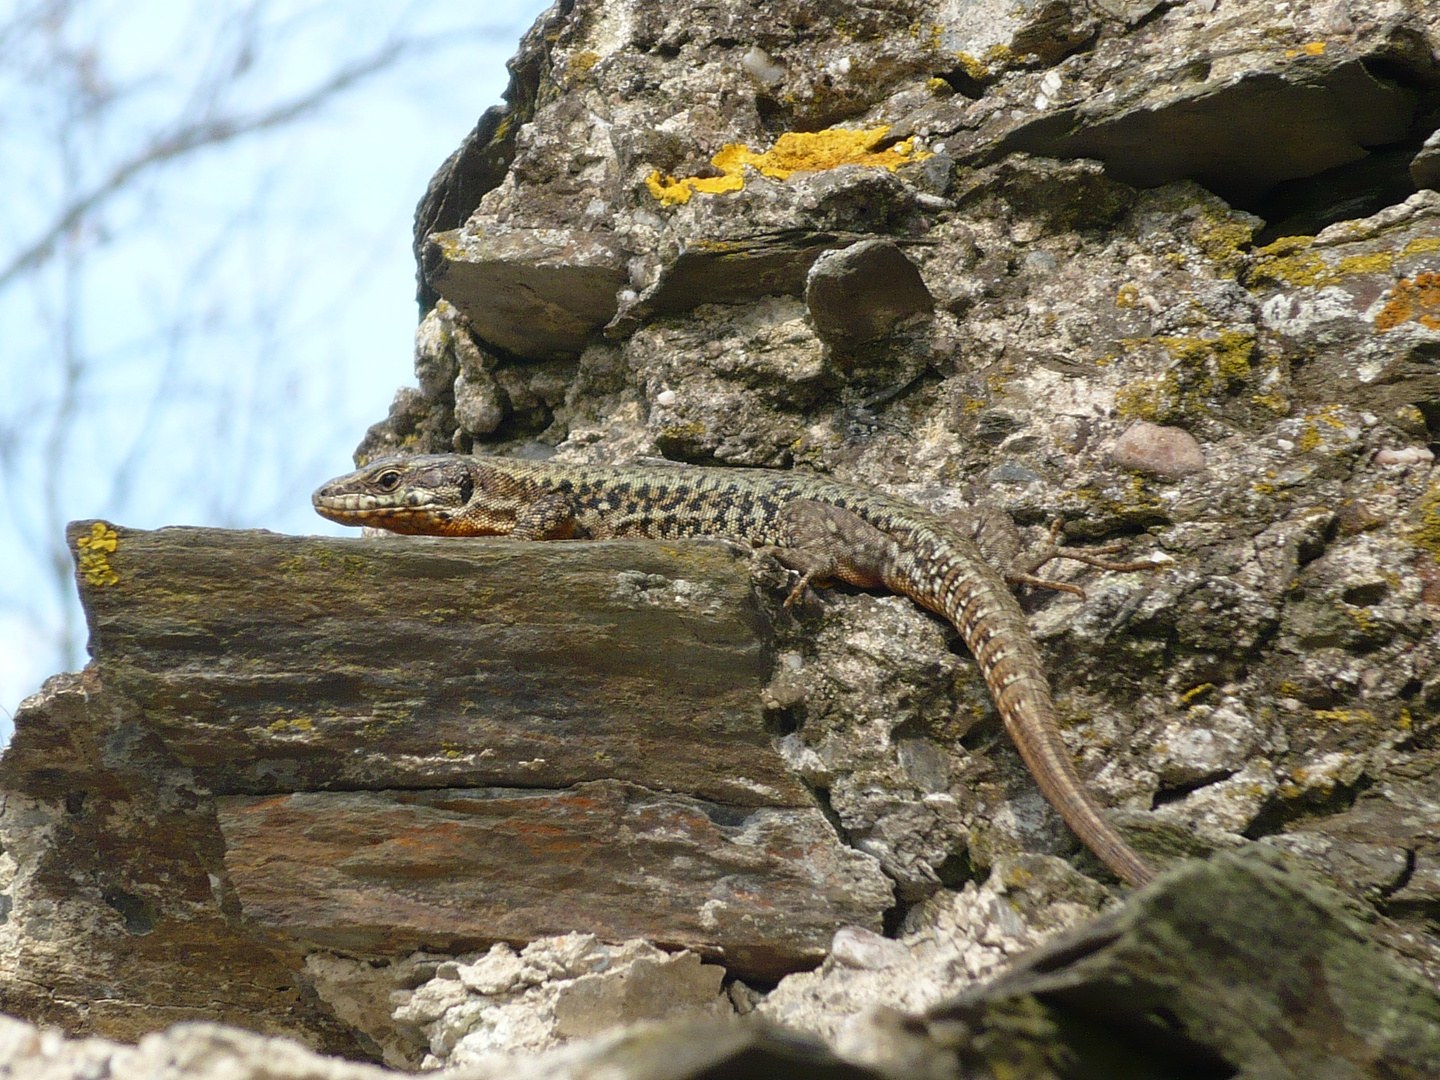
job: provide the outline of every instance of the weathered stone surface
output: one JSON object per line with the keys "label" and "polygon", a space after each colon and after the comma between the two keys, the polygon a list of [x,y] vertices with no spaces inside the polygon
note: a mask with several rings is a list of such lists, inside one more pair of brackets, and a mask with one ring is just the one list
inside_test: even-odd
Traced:
{"label": "weathered stone surface", "polygon": [[[1383,955],[1336,896],[1276,856],[1254,851],[1187,865],[1163,876],[1121,909],[1044,945],[994,981],[928,1012],[932,1031],[958,1021],[993,1037],[974,1039],[968,1054],[993,1061],[1046,1044],[1064,1044],[1077,1063],[1113,1062],[1117,1041],[1128,1056],[1149,1066],[1140,1075],[1161,1075],[1183,1063],[1212,1075],[1239,1075],[1264,1080],[1297,1080],[1317,1076],[1431,1076],[1440,1072],[1440,999],[1433,988]],[[1028,1030],[1013,1025],[1019,1015],[1030,1016]]]}
{"label": "weathered stone surface", "polygon": [[887,334],[901,321],[933,309],[934,302],[917,268],[894,243],[883,240],[866,240],[838,252],[826,254],[814,263],[806,277],[805,302],[818,334],[839,344],[868,342]]}
{"label": "weathered stone surface", "polygon": [[471,227],[433,235],[425,252],[425,279],[428,285],[462,312],[482,340],[524,359],[548,359],[578,355],[592,332],[605,325],[615,315],[617,291],[626,279],[622,257],[606,232],[559,229],[504,229]]}
{"label": "weathered stone surface", "polygon": [[734,303],[772,295],[799,295],[804,289],[807,274],[815,261],[825,253],[857,241],[857,236],[828,233],[792,233],[758,235],[732,240],[707,238],[687,246],[661,270],[656,282],[623,307],[606,331],[610,336],[623,339],[655,316],[687,311],[706,303]]}
{"label": "weathered stone surface", "polygon": [[369,955],[395,955],[422,945],[460,951],[499,940],[521,943],[567,931],[590,933],[610,941],[643,936],[664,946],[699,949],[741,975],[768,979],[822,960],[835,929],[851,922],[877,931],[893,895],[873,860],[842,845],[818,809],[740,811],[606,780],[556,791],[497,789],[395,792],[314,792],[267,798],[227,797],[217,801],[227,869],[246,919],[319,947]]}
{"label": "weathered stone surface", "polygon": [[366,1058],[374,1045],[319,1001],[293,956],[238,923],[238,906],[223,867],[223,846],[208,796],[145,729],[134,703],[106,689],[92,668],[83,674],[56,676],[17,710],[15,736],[0,764],[0,1008],[74,1034],[96,1034],[129,1042],[178,1020],[206,1020],[237,1024],[265,1034],[288,1034],[329,1053]]}
{"label": "weathered stone surface", "polygon": [[1418,189],[1440,189],[1440,131],[1435,131],[1427,138],[1420,150],[1413,158],[1408,168],[1411,178]]}
{"label": "weathered stone surface", "polygon": [[[1118,541],[1162,565],[1142,575],[1051,561],[1042,572],[1083,588],[1083,597],[1022,590],[1079,772],[1110,815],[1159,859],[1265,844],[1289,852],[1342,887],[1390,953],[1440,983],[1440,616],[1440,476],[1435,465],[1440,249],[1436,205],[1410,170],[1435,125],[1440,6],[1388,0],[1297,0],[1291,3],[1028,0],[722,3],[569,0],[550,9],[522,44],[505,124],[492,119],[437,179],[418,230],[517,238],[513,251],[489,251],[487,287],[559,283],[568,258],[593,274],[546,360],[520,357],[493,339],[547,310],[521,294],[501,325],[474,290],[471,314],[436,304],[417,335],[417,375],[360,452],[472,449],[608,463],[650,456],[815,470],[874,484],[948,515],[980,504],[1009,511],[1037,546],[1058,517],[1072,541]],[[876,1002],[924,1009],[1106,903],[1105,877],[1038,795],[949,628],[904,600],[835,589],[808,598],[774,621],[775,675],[746,726],[718,725],[708,743],[771,738],[853,847],[877,859],[899,895],[888,939],[841,927],[826,962],[765,994],[731,980],[726,996],[924,1076],[937,1048],[915,1025],[856,1018]],[[553,979],[504,984],[501,1003],[446,974],[478,965],[477,957],[295,955],[295,938],[244,925],[208,790],[157,738],[137,739],[136,713],[94,674],[57,692],[89,727],[67,735],[60,710],[20,740],[6,809],[14,871],[4,985],[18,1009],[134,1032],[163,1014],[102,995],[134,978],[143,1002],[163,994],[164,957],[211,933],[233,935],[204,958],[250,984],[240,1020],[273,989],[290,1025],[318,1045],[341,1046],[339,1018],[361,1046],[445,1059],[452,1035],[498,1046],[508,1025],[553,1040]],[[804,272],[823,251],[892,242],[912,261],[936,306],[858,350],[818,333],[800,299]],[[493,760],[452,759],[469,729],[427,747],[409,775],[461,788],[531,783]],[[408,763],[366,758],[379,724],[368,712],[354,739],[332,726],[317,736],[363,786],[393,793]],[[321,775],[301,734],[262,716],[227,734],[229,749]],[[1155,448],[1128,463],[1110,450],[1141,425],[1188,431],[1205,452],[1204,471],[1163,470]],[[586,762],[599,750],[582,723],[542,747],[484,729],[495,756],[549,768],[572,739]],[[1052,1002],[1024,996],[990,1014],[996,1047],[1018,1028],[1070,1023]],[[781,143],[862,145],[866,155],[766,173]],[[429,1021],[399,1021],[388,995],[427,1007],[453,982],[465,998]],[[173,981],[185,1016],[217,1014],[192,971]],[[546,254],[545,236],[605,242],[595,261]],[[765,799],[676,788],[686,794],[752,815]],[[284,790],[275,772],[240,779],[236,799]],[[163,855],[144,867],[132,841],[147,828],[163,835]],[[178,865],[190,839],[219,885]],[[1179,1048],[1223,1076],[1229,1068],[1187,1036]],[[393,605],[365,628],[397,645]],[[1304,972],[1292,974],[1297,1002],[1324,1001]],[[654,744],[652,758],[685,752],[678,732]],[[563,1069],[611,1061],[592,1045]],[[751,164],[728,170],[715,160],[729,147]],[[1024,1061],[1046,1076],[1050,1042]],[[601,778],[578,768],[551,791]],[[515,608],[550,603],[548,581]],[[662,655],[681,657],[692,645],[678,634]],[[1102,157],[1059,161],[1014,149]],[[718,774],[735,762],[708,748]]]}
{"label": "weathered stone surface", "polygon": [[[535,940],[518,952],[500,943],[484,955],[435,966],[435,976],[415,988],[396,991],[390,996],[395,1026],[420,1030],[429,1053],[392,1062],[428,1068],[451,1068],[551,1049],[566,1040],[595,1035],[613,1027],[651,1020],[734,1016],[734,1008],[722,984],[726,969],[687,951],[666,953],[640,938],[609,946],[591,935],[573,934]],[[386,1039],[384,1030],[373,1030],[377,1042]]]}
{"label": "weathered stone surface", "polygon": [[[883,1080],[884,1073],[840,1060],[817,1039],[763,1024],[704,1019],[664,1023],[643,1023],[531,1060],[510,1057],[474,1066],[456,1074],[475,1080],[504,1077],[508,1080],[697,1080],[718,1075],[743,1080],[769,1080],[776,1075],[811,1080]],[[0,1016],[0,1070],[16,1080],[92,1080],[99,1075],[119,1080],[391,1080],[408,1075],[318,1055],[291,1042],[216,1024],[186,1023],[143,1037],[135,1047],[97,1039],[69,1041],[19,1020]],[[914,1080],[944,1080],[945,1072],[937,1070],[914,1075]]]}
{"label": "weathered stone surface", "polygon": [[1245,278],[1259,301],[1262,325],[1273,337],[1274,351],[1293,368],[1294,390],[1306,404],[1320,409],[1338,399],[1392,418],[1408,407],[1432,412],[1440,395],[1440,293],[1433,287],[1440,268],[1440,193],[1426,190],[1374,216],[1335,224],[1316,236],[1281,239],[1255,252]]}
{"label": "weathered stone surface", "polygon": [[266,1037],[235,1027],[209,1023],[185,1023],[139,1038],[138,1045],[130,1046],[98,1038],[69,1041],[55,1033],[9,1017],[0,1017],[0,1070],[15,1080],[93,1080],[96,1076],[124,1080],[385,1080],[396,1075],[376,1067],[321,1056],[290,1040]]}
{"label": "weathered stone surface", "polygon": [[[112,585],[82,581],[97,668],[106,686],[135,700],[153,732],[204,787],[217,794],[361,788],[517,785],[558,788],[591,779],[616,778],[738,805],[810,805],[810,796],[780,762],[760,712],[758,693],[768,675],[762,620],[743,559],[721,542],[554,545],[416,538],[395,544],[179,528],[149,532],[116,529]],[[71,535],[88,536],[97,525],[79,522]],[[678,633],[688,643],[682,651],[668,647]]]}

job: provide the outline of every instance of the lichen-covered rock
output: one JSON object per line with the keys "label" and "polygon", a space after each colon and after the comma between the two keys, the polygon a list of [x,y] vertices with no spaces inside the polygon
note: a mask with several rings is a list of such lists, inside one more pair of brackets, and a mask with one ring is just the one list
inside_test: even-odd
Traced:
{"label": "lichen-covered rock", "polygon": [[[1440,471],[1440,198],[1433,190],[1440,10],[1411,0],[1302,0],[1282,5],[1209,0],[897,0],[886,5],[563,0],[522,41],[508,94],[439,171],[416,215],[422,306],[416,378],[362,441],[358,455],[458,449],[616,463],[643,457],[813,470],[875,485],[946,515],[1005,510],[1042,555],[1055,541],[1125,548],[1150,569],[1121,571],[1053,559],[1033,571],[1072,590],[1021,589],[1083,780],[1135,845],[1157,864],[1259,844],[1287,852],[1342,888],[1392,955],[1440,982]],[[407,622],[362,602],[347,623],[381,705],[407,701],[425,725],[383,708],[354,724],[265,698],[220,715],[208,694],[270,679],[238,639],[168,684],[143,665],[62,685],[28,711],[3,770],[11,921],[0,927],[6,970],[57,981],[52,996],[16,976],[3,1001],[83,1030],[136,1031],[156,1018],[108,995],[129,979],[154,996],[166,952],[215,934],[244,1012],[270,993],[289,1011],[274,1023],[324,1046],[418,1062],[435,1034],[499,1045],[501,1026],[474,1019],[476,989],[439,974],[479,963],[387,927],[383,956],[324,951],[257,858],[244,892],[230,879],[220,821],[319,807],[321,793],[393,810],[417,784],[487,790],[538,784],[604,784],[617,822],[639,806],[680,831],[692,881],[736,855],[749,815],[798,812],[829,837],[831,864],[869,867],[827,916],[801,934],[811,973],[792,974],[768,995],[730,979],[728,1001],[826,1032],[862,1057],[920,1076],[953,1074],[955,1029],[879,1017],[843,1023],[867,1004],[931,1003],[1101,904],[1112,883],[1035,790],[950,627],[903,600],[836,588],[775,613],[762,645],[729,653],[701,634],[646,639],[654,668],[694,662],[732,717],[644,727],[656,701],[639,692],[605,722],[591,722],[606,679],[571,687],[554,741],[481,720],[390,659],[449,649],[486,677],[553,702],[561,650],[497,675],[494,643],[450,640],[438,606]],[[1014,1043],[1015,1031],[1067,1029],[1052,1000],[1025,997],[965,1016],[1019,1075],[1050,1076],[1055,1042]],[[636,548],[606,607],[625,628],[650,604],[706,626],[703,601]],[[559,1070],[675,1058],[674,1046],[648,1032],[576,1049]],[[517,625],[556,602],[554,575],[601,557],[570,546],[544,556],[550,575],[505,595]],[[79,553],[91,601],[126,588],[101,535]],[[148,635],[145,656],[194,646],[195,604],[171,594],[173,625]],[[304,659],[293,687],[366,685],[364,673],[317,674],[292,626],[267,627]],[[150,742],[109,678],[158,689],[153,717],[166,740]],[[713,1053],[776,1061],[768,1037],[707,1028]],[[122,845],[106,855],[104,824],[161,838],[151,867]],[[384,887],[435,918],[445,889],[389,880]],[[175,982],[181,1015],[217,1018],[200,980]],[[430,1020],[396,1020],[391,992],[439,1007]],[[559,1036],[519,995],[504,1022]],[[535,920],[506,943],[515,964],[529,935],[585,928]],[[1224,1072],[1229,1050],[1186,1035],[1180,1044]],[[1321,1000],[1306,974],[1280,962],[1297,1001]],[[254,601],[275,602],[264,565],[246,582]],[[277,916],[261,950],[246,909]],[[302,847],[281,829],[248,854]],[[662,827],[629,852],[664,853]],[[435,816],[404,835],[423,848]],[[631,920],[603,932],[644,936]]]}

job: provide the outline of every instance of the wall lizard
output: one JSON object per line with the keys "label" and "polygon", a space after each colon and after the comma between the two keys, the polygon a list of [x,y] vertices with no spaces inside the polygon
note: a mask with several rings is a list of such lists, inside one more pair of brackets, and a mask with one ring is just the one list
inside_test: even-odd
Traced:
{"label": "wall lizard", "polygon": [[[1108,823],[1085,788],[1062,741],[1040,655],[1007,580],[960,526],[910,503],[868,488],[822,477],[775,471],[674,466],[588,466],[462,455],[421,455],[383,459],[324,484],[312,496],[317,513],[340,524],[377,527],[404,534],[471,536],[504,535],[528,541],[636,536],[663,539],[703,536],[726,537],[764,550],[802,576],[785,602],[788,607],[810,586],[837,579],[865,588],[886,588],[950,619],[974,655],[1007,730],[1042,791],[1080,840],[1126,883],[1140,885],[1152,878],[1152,871]],[[1018,568],[1008,579],[1047,584]],[[1135,569],[1152,564],[1117,564],[1116,568]]]}

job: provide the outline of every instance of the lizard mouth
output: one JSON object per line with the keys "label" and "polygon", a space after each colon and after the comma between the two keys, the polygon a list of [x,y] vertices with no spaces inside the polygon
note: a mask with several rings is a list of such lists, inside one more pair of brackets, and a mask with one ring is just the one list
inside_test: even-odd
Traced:
{"label": "lizard mouth", "polygon": [[449,519],[448,510],[439,507],[433,493],[422,490],[412,490],[401,496],[387,496],[361,492],[331,493],[322,487],[312,495],[312,504],[319,515],[338,524],[372,526],[398,532],[421,532]]}
{"label": "lizard mouth", "polygon": [[413,509],[431,509],[437,501],[433,493],[423,490],[413,490],[400,497],[351,492],[339,494],[329,494],[323,487],[312,496],[312,502],[316,510],[323,514],[327,511],[359,513],[378,511],[397,511],[402,512]]}

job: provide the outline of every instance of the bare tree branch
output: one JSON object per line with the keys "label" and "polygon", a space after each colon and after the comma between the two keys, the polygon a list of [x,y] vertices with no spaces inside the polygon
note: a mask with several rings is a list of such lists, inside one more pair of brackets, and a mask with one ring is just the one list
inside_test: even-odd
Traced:
{"label": "bare tree branch", "polygon": [[61,239],[104,202],[126,188],[139,174],[202,148],[218,145],[254,133],[284,126],[319,108],[339,93],[392,66],[403,55],[435,43],[417,39],[392,40],[368,56],[346,66],[302,94],[250,115],[209,117],[185,124],[152,140],[87,191],[77,195],[37,237],[0,270],[0,289],[49,260]]}

